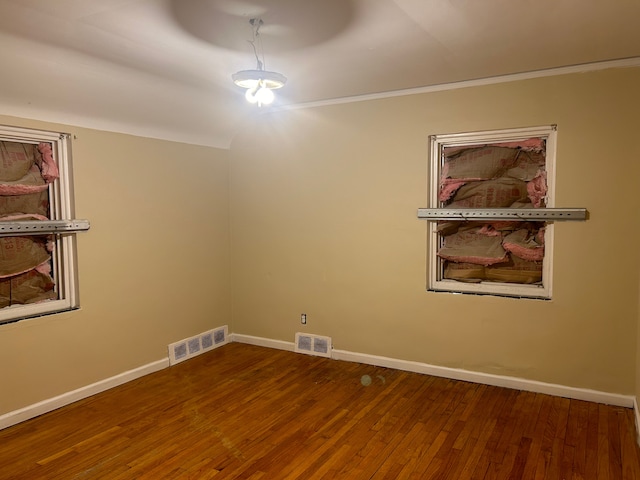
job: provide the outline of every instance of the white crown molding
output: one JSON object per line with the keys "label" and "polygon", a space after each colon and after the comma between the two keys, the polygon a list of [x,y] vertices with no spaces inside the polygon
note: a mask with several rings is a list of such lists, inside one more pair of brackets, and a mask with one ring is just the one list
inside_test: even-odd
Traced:
{"label": "white crown molding", "polygon": [[4,104],[0,103],[2,110],[1,115],[19,119],[94,130],[118,134],[128,135],[158,140],[215,148],[223,150],[229,150],[231,143],[230,138],[208,134],[202,134],[190,132],[169,130],[142,125],[115,121],[66,112],[41,109],[28,106]]}
{"label": "white crown molding", "polygon": [[[225,150],[229,150],[235,133],[229,132],[222,135],[216,135],[211,132],[193,132],[177,131],[83,115],[37,108],[33,106],[0,103],[3,115],[19,118],[124,134],[175,142],[211,147]],[[301,103],[284,104],[270,107],[268,111],[273,112],[312,108],[429,93],[546,77],[578,73],[584,73],[615,68],[636,67],[640,66],[640,56],[630,58],[576,65],[462,81],[413,88]]]}
{"label": "white crown molding", "polygon": [[630,57],[630,58],[552,68],[519,73],[496,76],[463,81],[376,93],[309,102],[272,107],[272,110],[293,110],[335,105],[382,99],[452,90],[533,79],[547,77],[580,73],[585,73],[609,69],[636,67],[640,66],[640,57]]}

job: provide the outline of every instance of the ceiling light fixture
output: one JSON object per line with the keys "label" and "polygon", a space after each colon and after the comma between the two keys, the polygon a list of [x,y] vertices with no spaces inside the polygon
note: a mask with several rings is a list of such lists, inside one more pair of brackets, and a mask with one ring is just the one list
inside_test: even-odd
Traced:
{"label": "ceiling light fixture", "polygon": [[[275,97],[273,90],[283,87],[287,80],[285,76],[279,73],[265,70],[264,53],[259,31],[264,22],[259,18],[254,18],[249,20],[252,27],[253,38],[248,42],[252,45],[257,64],[256,69],[250,70],[243,70],[231,75],[235,84],[246,89],[245,98],[251,103],[259,106],[271,104]],[[261,61],[255,44],[257,40],[262,59]]]}

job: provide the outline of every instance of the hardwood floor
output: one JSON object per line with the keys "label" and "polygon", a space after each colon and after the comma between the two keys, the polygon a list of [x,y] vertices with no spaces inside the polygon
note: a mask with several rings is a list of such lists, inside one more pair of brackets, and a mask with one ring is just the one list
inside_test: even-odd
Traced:
{"label": "hardwood floor", "polygon": [[0,432],[0,478],[20,480],[51,479],[173,479],[432,479],[640,479],[640,453],[635,441],[633,411],[628,409],[446,379],[234,343]]}

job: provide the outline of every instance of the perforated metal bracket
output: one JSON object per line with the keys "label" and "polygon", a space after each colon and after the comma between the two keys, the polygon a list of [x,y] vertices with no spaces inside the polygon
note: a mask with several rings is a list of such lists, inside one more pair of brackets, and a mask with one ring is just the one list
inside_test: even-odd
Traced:
{"label": "perforated metal bracket", "polygon": [[513,221],[584,221],[588,219],[588,211],[584,208],[533,208],[529,209],[503,208],[484,209],[466,208],[418,208],[418,218],[428,220],[490,220]]}
{"label": "perforated metal bracket", "polygon": [[76,219],[72,220],[57,220],[35,221],[0,222],[0,236],[35,235],[59,234],[66,233],[71,233],[85,231],[89,230],[90,224],[88,220],[81,220]]}

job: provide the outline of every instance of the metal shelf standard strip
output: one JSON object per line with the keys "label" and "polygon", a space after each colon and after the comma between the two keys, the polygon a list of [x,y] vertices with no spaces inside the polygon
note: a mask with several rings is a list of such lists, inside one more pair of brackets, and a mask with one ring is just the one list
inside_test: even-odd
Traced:
{"label": "metal shelf standard strip", "polygon": [[428,220],[491,220],[514,221],[583,221],[587,220],[588,215],[586,208],[525,208],[521,209],[509,208],[493,208],[489,209],[473,208],[418,208],[418,218]]}
{"label": "metal shelf standard strip", "polygon": [[4,222],[0,221],[0,236],[39,235],[69,233],[85,231],[89,230],[90,224],[88,220],[72,219],[74,220],[56,220],[34,221],[24,221]]}

